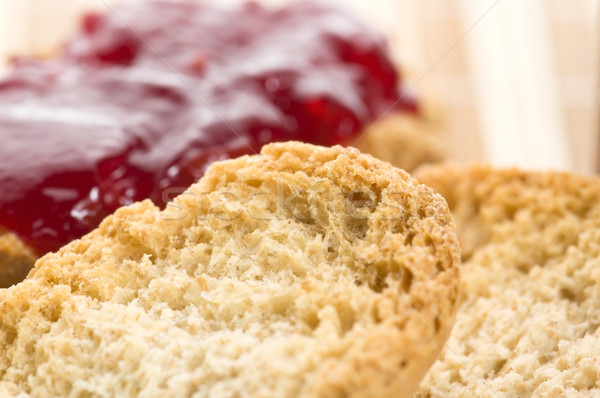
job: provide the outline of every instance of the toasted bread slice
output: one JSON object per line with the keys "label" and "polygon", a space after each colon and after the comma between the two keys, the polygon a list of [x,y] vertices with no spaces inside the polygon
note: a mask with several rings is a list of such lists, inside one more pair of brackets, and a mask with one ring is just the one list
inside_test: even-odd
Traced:
{"label": "toasted bread slice", "polygon": [[439,352],[451,328],[457,305],[460,255],[452,220],[444,199],[402,171],[354,149],[318,147],[294,142],[264,146],[262,154],[213,164],[203,178],[161,212],[149,200],[119,210],[92,233],[40,259],[25,281],[0,292],[0,392],[35,396],[264,397],[409,397]]}
{"label": "toasted bread slice", "polygon": [[448,157],[445,148],[445,142],[448,138],[442,122],[444,118],[441,114],[441,106],[433,98],[420,98],[421,109],[419,115],[406,112],[391,112],[365,130],[353,145],[363,152],[368,153],[382,160],[389,162],[395,166],[411,172],[418,167],[426,164],[439,163]]}
{"label": "toasted bread slice", "polygon": [[463,249],[462,290],[462,304],[447,348],[425,378],[417,397],[522,397],[526,396],[545,397],[600,396],[600,366],[598,359],[600,346],[600,180],[566,173],[552,172],[525,172],[513,169],[497,170],[482,166],[466,168],[441,166],[422,169],[417,174],[421,181],[432,186],[445,196],[454,215]]}
{"label": "toasted bread slice", "polygon": [[30,248],[25,245],[17,236],[7,231],[0,228],[0,288],[8,287],[19,282],[24,279],[29,271],[32,267],[37,257]]}

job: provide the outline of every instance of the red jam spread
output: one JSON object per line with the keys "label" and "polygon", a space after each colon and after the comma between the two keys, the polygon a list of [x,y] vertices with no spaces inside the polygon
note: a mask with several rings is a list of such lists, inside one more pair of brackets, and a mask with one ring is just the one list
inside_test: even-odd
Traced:
{"label": "red jam spread", "polygon": [[390,107],[416,112],[416,103],[410,99],[401,99],[397,70],[391,62],[383,39],[342,10],[303,1],[281,8],[266,8],[254,3],[226,5],[173,1],[124,2],[112,12],[84,16],[82,29],[52,61],[18,60],[8,76],[0,81],[0,225],[13,231],[41,254],[55,249],[95,228],[102,219],[120,206],[150,197],[159,206],[199,178],[212,161],[259,151],[262,145],[271,141],[298,140],[324,145],[347,144]]}

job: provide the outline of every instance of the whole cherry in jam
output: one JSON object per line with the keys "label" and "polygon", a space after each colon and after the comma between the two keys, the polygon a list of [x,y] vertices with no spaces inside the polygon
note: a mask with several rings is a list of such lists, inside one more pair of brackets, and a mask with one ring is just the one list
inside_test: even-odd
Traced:
{"label": "whole cherry in jam", "polygon": [[351,144],[360,132],[390,108],[416,112],[415,102],[400,96],[400,81],[382,38],[341,9],[301,1],[282,8],[266,8],[253,3],[240,5],[154,0],[143,2],[123,2],[110,13],[84,16],[82,29],[53,61],[20,61],[0,84],[0,160],[0,225],[15,232],[41,254],[55,249],[93,229],[103,218],[119,207],[148,197],[160,206],[202,176],[210,162],[259,151],[266,142],[296,140],[324,145]]}

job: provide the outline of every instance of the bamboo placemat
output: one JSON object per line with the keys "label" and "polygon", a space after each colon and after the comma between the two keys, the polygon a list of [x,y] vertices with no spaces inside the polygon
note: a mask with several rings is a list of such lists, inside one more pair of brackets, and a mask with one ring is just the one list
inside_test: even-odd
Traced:
{"label": "bamboo placemat", "polygon": [[[491,0],[485,1],[463,0],[349,0],[342,2],[388,35],[395,55],[405,70],[409,86],[420,95],[431,95],[440,103],[449,150],[453,159],[462,162],[487,161],[497,165],[516,165],[529,168],[551,168],[593,172],[596,166],[596,154],[598,129],[597,76],[596,58],[600,33],[595,26],[599,0]],[[86,8],[104,9],[115,0],[0,0],[0,61],[11,55],[36,53],[50,55],[74,28],[77,17]],[[286,0],[263,0],[270,3],[282,3]]]}

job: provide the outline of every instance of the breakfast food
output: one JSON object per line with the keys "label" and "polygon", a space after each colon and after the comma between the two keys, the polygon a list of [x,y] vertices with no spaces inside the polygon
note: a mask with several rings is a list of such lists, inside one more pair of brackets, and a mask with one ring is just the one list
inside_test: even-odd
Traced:
{"label": "breakfast food", "polygon": [[260,154],[211,164],[203,178],[161,211],[148,200],[119,209],[91,233],[40,259],[25,281],[0,292],[0,394],[33,396],[127,396],[380,397],[409,397],[448,336],[457,306],[460,254],[452,220],[444,199],[404,172],[353,148],[328,148],[293,142],[266,145]]}
{"label": "breakfast food", "polygon": [[382,160],[389,162],[396,166],[408,171],[412,171],[421,165],[437,163],[444,159],[443,143],[438,130],[439,119],[435,113],[435,104],[426,104],[434,109],[420,109],[420,117],[403,112],[399,112],[388,115],[374,124],[353,145],[363,152],[371,154]]}
{"label": "breakfast food", "polygon": [[422,382],[417,397],[495,397],[516,396],[549,397],[598,396],[600,392],[600,365],[598,361],[600,346],[600,203],[600,179],[557,172],[524,172],[516,170],[495,170],[488,167],[476,166],[465,169],[451,166],[428,167],[418,172],[421,181],[433,187],[445,196],[455,219],[463,252],[462,281],[462,301],[454,328],[445,350]]}
{"label": "breakfast food", "polygon": [[0,288],[10,286],[23,280],[31,268],[37,257],[16,235],[0,228]]}
{"label": "breakfast food", "polygon": [[[358,139],[367,128],[377,132],[373,122],[388,112],[396,121],[399,114],[419,121],[419,103],[404,94],[398,72],[390,59],[384,39],[343,10],[303,1],[280,8],[267,8],[252,2],[240,5],[159,0],[122,2],[113,12],[86,15],[81,30],[53,60],[18,60],[6,78],[0,81],[0,129],[3,135],[0,170],[0,225],[20,237],[37,255],[52,251],[94,229],[103,218],[123,205],[149,198],[160,207],[199,178],[212,161],[258,152],[267,142],[297,140],[323,145],[358,143],[378,155],[371,138]],[[377,140],[389,142],[380,155],[411,168],[415,161],[403,162],[399,153],[425,153],[424,159],[439,154],[433,146],[413,146],[403,137],[414,128],[427,137],[427,129],[396,122],[383,124]]]}

